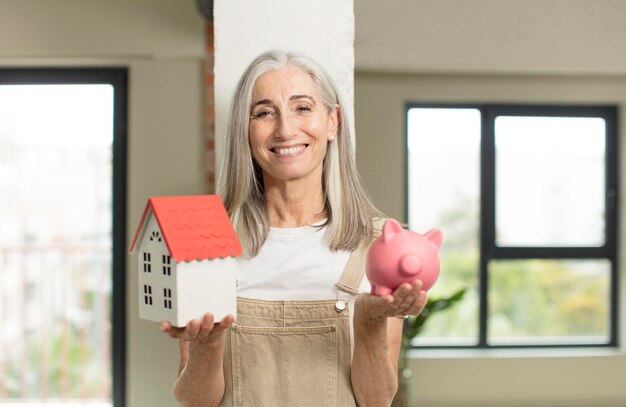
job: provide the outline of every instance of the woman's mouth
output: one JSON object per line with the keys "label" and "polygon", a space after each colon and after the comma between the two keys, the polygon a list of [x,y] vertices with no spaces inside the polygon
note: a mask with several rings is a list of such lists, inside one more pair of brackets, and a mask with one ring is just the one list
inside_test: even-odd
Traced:
{"label": "woman's mouth", "polygon": [[294,155],[304,150],[308,145],[304,144],[300,144],[300,145],[291,146],[279,147],[275,147],[270,149],[273,153],[277,155],[282,156]]}

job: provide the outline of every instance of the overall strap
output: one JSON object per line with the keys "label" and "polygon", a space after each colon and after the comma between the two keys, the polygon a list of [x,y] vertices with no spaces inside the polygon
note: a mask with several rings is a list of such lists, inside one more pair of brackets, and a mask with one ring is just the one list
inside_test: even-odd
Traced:
{"label": "overall strap", "polygon": [[[355,298],[359,293],[358,288],[365,272],[366,258],[371,242],[368,243],[359,245],[359,246],[356,250],[352,252],[340,277],[338,282],[335,285],[336,290],[346,293]],[[380,235],[383,225],[386,219],[382,218],[376,218],[373,220],[374,232],[374,239]]]}
{"label": "overall strap", "polygon": [[370,245],[360,245],[349,257],[345,267],[339,280],[335,285],[336,289],[355,297],[359,294],[358,288],[363,277],[365,269],[367,250]]}

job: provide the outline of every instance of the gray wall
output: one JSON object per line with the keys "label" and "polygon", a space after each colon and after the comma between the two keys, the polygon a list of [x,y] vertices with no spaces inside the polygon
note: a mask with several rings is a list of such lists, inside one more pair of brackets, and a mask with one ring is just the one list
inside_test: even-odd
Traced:
{"label": "gray wall", "polygon": [[356,28],[355,53],[357,70],[393,72],[505,73],[612,74],[623,75],[626,71],[626,56],[624,39],[626,35],[626,3],[622,0],[473,0],[422,0],[381,2],[373,0],[360,0],[355,3]]}

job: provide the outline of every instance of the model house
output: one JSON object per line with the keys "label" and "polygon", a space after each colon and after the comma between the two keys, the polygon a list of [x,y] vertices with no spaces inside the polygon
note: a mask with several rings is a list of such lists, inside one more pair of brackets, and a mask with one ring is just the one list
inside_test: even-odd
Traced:
{"label": "model house", "polygon": [[173,196],[151,197],[147,203],[129,251],[137,254],[138,264],[139,318],[155,321],[167,320],[176,326],[185,326],[189,320],[199,318],[206,312],[212,312],[217,321],[228,314],[236,315],[236,267],[235,258],[243,251],[219,195],[196,195],[192,196]]}

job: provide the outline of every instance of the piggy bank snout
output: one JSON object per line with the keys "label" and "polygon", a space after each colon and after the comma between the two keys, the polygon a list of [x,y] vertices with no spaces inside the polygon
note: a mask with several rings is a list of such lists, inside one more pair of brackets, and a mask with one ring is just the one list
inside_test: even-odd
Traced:
{"label": "piggy bank snout", "polygon": [[415,276],[420,272],[422,267],[422,263],[419,257],[415,254],[405,254],[400,260],[399,267],[399,271],[402,276],[407,277]]}

